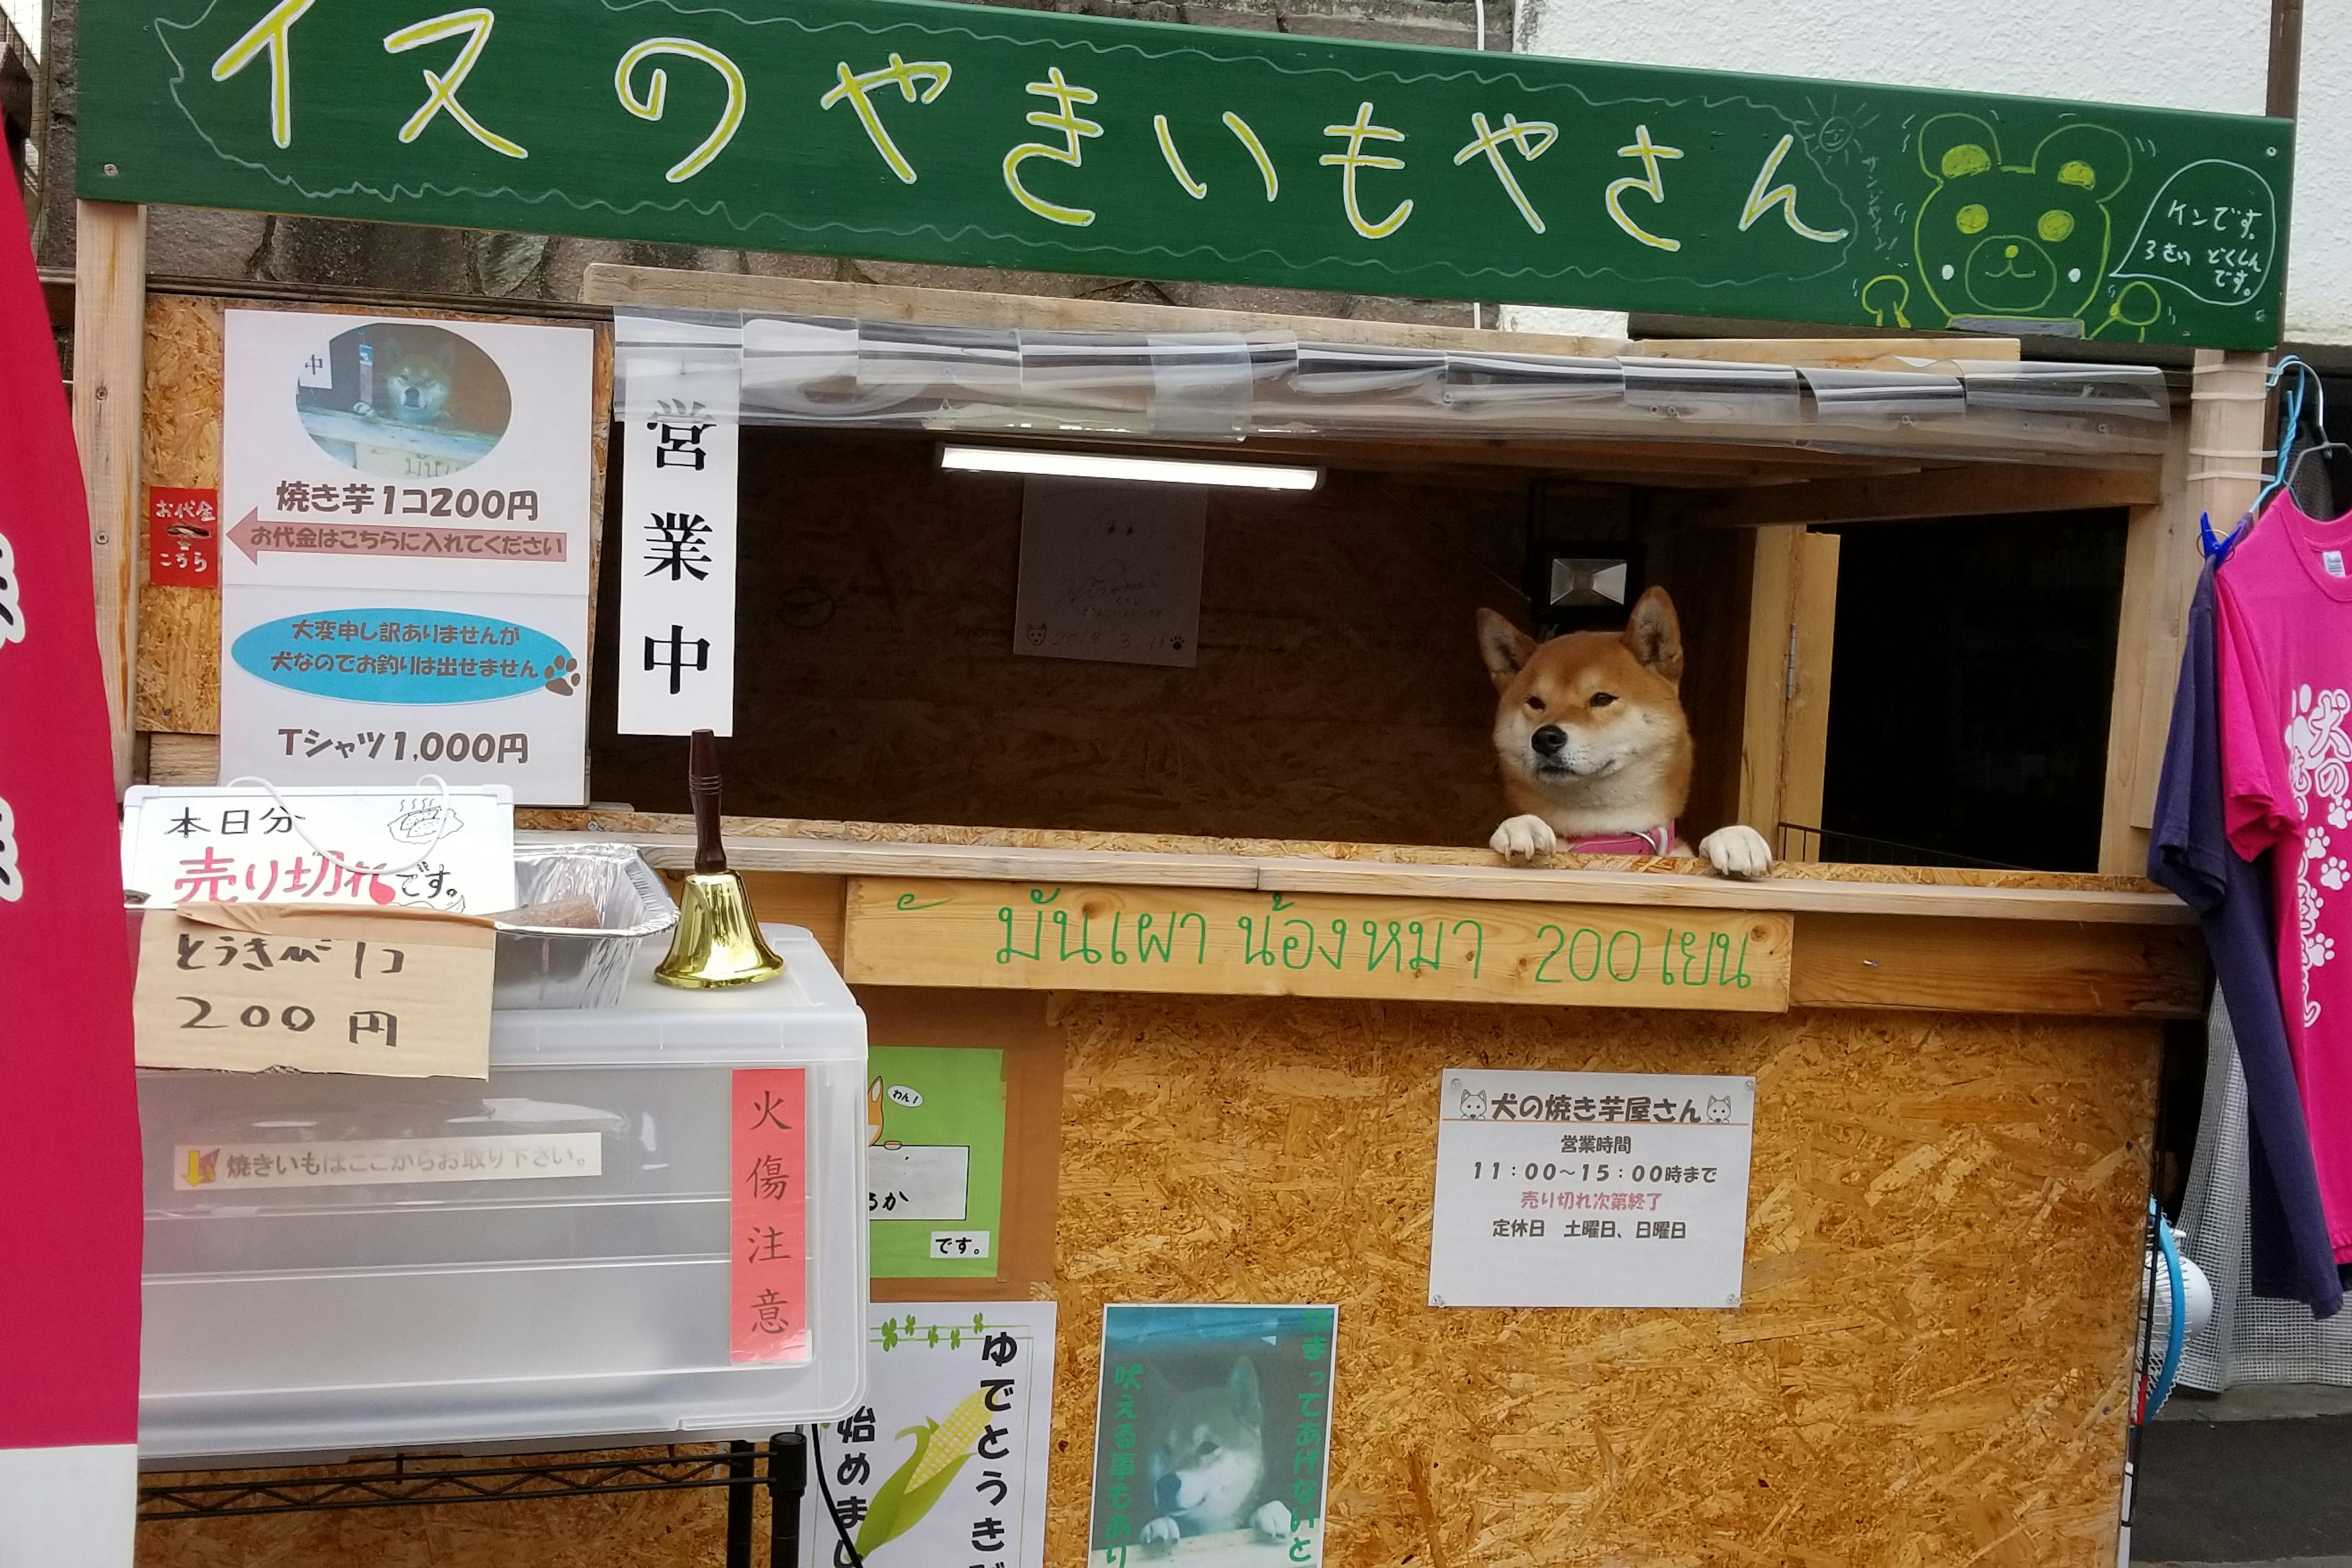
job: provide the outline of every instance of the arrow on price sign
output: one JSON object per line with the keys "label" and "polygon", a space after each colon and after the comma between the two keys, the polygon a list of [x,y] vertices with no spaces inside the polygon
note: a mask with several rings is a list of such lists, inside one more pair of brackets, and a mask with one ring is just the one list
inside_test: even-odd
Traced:
{"label": "arrow on price sign", "polygon": [[226,537],[255,563],[263,552],[562,563],[567,559],[567,537],[561,531],[425,528],[392,523],[328,520],[312,521],[261,520],[253,510],[229,530]]}

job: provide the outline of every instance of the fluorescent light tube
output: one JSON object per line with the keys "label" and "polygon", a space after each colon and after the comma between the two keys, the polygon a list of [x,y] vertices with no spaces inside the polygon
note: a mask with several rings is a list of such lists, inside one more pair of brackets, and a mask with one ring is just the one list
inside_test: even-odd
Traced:
{"label": "fluorescent light tube", "polygon": [[1320,484],[1321,468],[1190,459],[1138,458],[1055,449],[980,447],[950,444],[940,449],[940,466],[947,470],[1295,491],[1313,490]]}

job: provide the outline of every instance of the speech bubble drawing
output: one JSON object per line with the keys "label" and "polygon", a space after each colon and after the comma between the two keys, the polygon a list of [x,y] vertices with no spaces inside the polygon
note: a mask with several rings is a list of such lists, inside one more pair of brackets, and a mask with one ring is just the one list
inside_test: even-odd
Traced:
{"label": "speech bubble drawing", "polygon": [[2220,306],[2244,306],[2266,296],[2277,258],[2278,212],[2272,187],[2259,173],[2239,163],[2210,158],[2185,165],[2164,183],[2148,206],[2131,242],[2110,274],[2115,279],[2145,279],[2171,285],[2200,300]]}

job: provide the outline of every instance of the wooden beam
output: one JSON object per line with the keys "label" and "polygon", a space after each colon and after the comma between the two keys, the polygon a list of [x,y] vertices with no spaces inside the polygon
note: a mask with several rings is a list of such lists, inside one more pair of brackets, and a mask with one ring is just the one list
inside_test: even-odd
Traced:
{"label": "wooden beam", "polygon": [[89,507],[97,631],[112,734],[117,794],[132,783],[132,716],[139,574],[140,459],[142,434],[146,224],[145,208],[127,204],[78,201],[72,414]]}
{"label": "wooden beam", "polygon": [[1799,542],[1804,531],[1801,525],[1782,525],[1756,530],[1737,820],[1763,833],[1777,858],[1790,858],[1780,825],[1786,820],[1781,799],[1787,701],[1786,679],[1790,657],[1793,593]]}
{"label": "wooden beam", "polygon": [[2206,964],[2201,936],[2189,927],[2127,927],[1941,919],[1895,921],[1854,915],[1818,913],[1799,916],[1791,987],[1791,1006],[1863,1007],[2001,1014],[2176,1017],[2204,1016]]}
{"label": "wooden beam", "polygon": [[1801,484],[1683,492],[1659,497],[1655,514],[1667,525],[1687,527],[1756,527],[1799,523],[1896,521],[1978,515],[2156,505],[2162,499],[2160,464],[2154,459],[2111,467],[2059,467],[2040,465],[1983,464],[1929,469],[1913,475],[1818,479]]}
{"label": "wooden beam", "polygon": [[1418,900],[1405,906],[1377,896],[1276,895],[1235,890],[862,877],[849,881],[844,977],[855,984],[1325,997],[1744,1012],[1786,1011],[1791,922],[1787,914],[1486,900]]}
{"label": "wooden beam", "polygon": [[[1024,847],[761,835],[736,831],[724,838],[730,863],[738,871],[1258,890],[1711,909],[2132,924],[2195,924],[2191,910],[2168,892],[2058,873],[1924,873],[1909,869],[1901,881],[1830,876],[1780,877],[1754,881],[1663,871],[1516,867],[1465,850],[1459,862],[1349,859],[1304,855]],[[571,811],[527,813],[519,837],[524,843],[627,842],[657,868],[682,868],[692,864],[693,840],[686,818]],[[595,823],[592,827],[532,830],[532,819]]]}
{"label": "wooden beam", "polygon": [[[1790,635],[1780,761],[1780,821],[1813,826],[1822,825],[1841,542],[1834,534],[1801,532],[1797,536],[1789,624]],[[1811,835],[1794,835],[1796,841],[1779,847],[1783,858],[1798,861],[1819,861],[1820,839]]]}
{"label": "wooden beam", "polygon": [[[2202,353],[2190,405],[2177,414],[2164,468],[2164,496],[2155,504],[2133,508],[2127,527],[2103,796],[2099,866],[2106,874],[2145,874],[2155,797],[2180,658],[2187,605],[2202,560],[2196,526],[2200,506],[2216,501],[2240,509],[2252,497],[2253,481],[2221,479],[2220,470],[2257,471],[2263,398],[2262,356],[2232,372],[2214,354],[2214,372],[2205,373]],[[2241,457],[2224,461],[2196,455],[2219,445],[2249,448]]]}

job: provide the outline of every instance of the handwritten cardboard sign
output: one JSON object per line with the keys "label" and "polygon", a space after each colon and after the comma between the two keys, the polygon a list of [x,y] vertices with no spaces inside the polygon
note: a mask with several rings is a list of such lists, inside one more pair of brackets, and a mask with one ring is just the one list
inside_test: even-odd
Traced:
{"label": "handwritten cardboard sign", "polygon": [[488,919],[407,910],[358,910],[337,906],[191,904],[142,915],[134,1011],[138,1066],[256,1071],[275,1068],[395,1077],[487,1077],[495,932]]}
{"label": "handwritten cardboard sign", "polygon": [[740,1069],[731,1073],[731,1147],[730,1360],[735,1363],[806,1360],[810,1354],[806,1253],[805,1073],[802,1068]]}
{"label": "handwritten cardboard sign", "polygon": [[1787,1010],[1793,925],[1787,913],[1503,900],[860,878],[850,881],[844,970],[854,984],[1324,996],[1774,1012]]}

